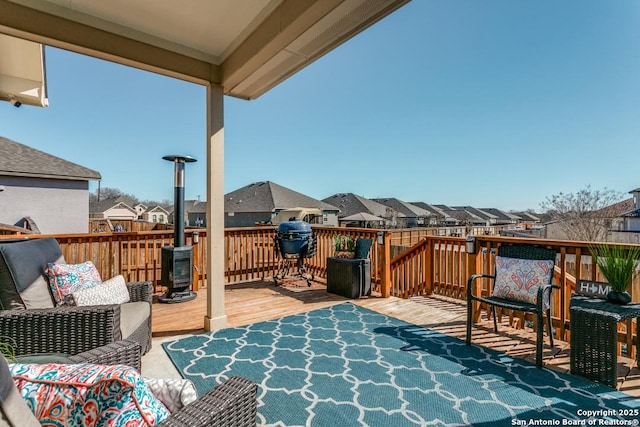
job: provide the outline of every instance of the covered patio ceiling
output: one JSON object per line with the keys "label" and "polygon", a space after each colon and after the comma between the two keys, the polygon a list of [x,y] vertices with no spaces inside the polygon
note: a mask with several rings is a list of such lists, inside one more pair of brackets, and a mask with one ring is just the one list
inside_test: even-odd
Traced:
{"label": "covered patio ceiling", "polygon": [[[181,79],[206,86],[207,168],[207,314],[204,320],[205,330],[215,330],[227,325],[225,309],[224,182],[224,95],[247,99],[255,99],[304,67],[402,6],[410,0],[96,0],[0,0],[0,33],[40,44],[48,45]],[[12,56],[4,56],[0,51],[0,60],[15,61]],[[340,70],[335,70],[335,79],[340,78]]]}
{"label": "covered patio ceiling", "polygon": [[0,33],[6,34],[197,83],[220,85],[225,95],[246,99],[255,99],[296,72],[402,6],[410,0],[109,0],[0,0]]}

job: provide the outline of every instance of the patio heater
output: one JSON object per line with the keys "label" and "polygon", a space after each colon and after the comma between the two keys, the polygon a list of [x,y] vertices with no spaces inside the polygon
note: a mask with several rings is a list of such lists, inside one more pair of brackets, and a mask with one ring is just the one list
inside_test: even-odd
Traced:
{"label": "patio heater", "polygon": [[186,163],[196,162],[195,158],[189,156],[167,155],[162,158],[175,163],[174,210],[174,247],[168,246],[162,248],[161,267],[161,284],[167,287],[167,292],[157,299],[162,303],[174,303],[185,302],[193,299],[198,295],[190,289],[193,278],[193,246],[185,246],[184,227],[184,173]]}

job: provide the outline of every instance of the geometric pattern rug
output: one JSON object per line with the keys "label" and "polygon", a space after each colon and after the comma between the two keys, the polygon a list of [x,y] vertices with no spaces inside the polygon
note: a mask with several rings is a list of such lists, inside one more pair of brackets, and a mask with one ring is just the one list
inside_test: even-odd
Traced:
{"label": "geometric pattern rug", "polygon": [[539,369],[530,363],[477,345],[467,346],[459,339],[396,319],[347,302],[330,307],[268,321],[191,336],[162,344],[165,350],[183,377],[192,380],[201,395],[235,374],[255,381],[259,386],[257,394],[257,424],[265,426],[447,426],[570,425],[570,419],[580,423],[597,422],[602,425],[600,420],[621,420],[629,425],[637,425],[640,400],[605,386],[574,376],[543,368]]}

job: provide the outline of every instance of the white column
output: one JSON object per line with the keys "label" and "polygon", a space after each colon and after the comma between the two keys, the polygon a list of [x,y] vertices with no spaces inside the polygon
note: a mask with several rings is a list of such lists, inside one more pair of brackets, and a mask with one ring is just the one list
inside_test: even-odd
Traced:
{"label": "white column", "polygon": [[221,86],[216,84],[209,84],[207,88],[207,182],[207,278],[207,312],[204,322],[204,330],[213,331],[227,326],[227,319],[225,311],[224,290],[225,285],[224,270],[225,266],[224,253],[224,114],[223,92]]}

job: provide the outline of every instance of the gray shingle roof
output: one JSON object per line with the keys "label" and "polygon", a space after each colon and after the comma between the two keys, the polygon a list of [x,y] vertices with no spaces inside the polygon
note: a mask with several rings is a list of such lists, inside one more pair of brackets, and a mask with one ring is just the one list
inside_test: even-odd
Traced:
{"label": "gray shingle roof", "polygon": [[9,139],[0,136],[0,175],[11,176],[19,176],[76,180],[100,180],[101,176],[99,172],[93,170],[46,153]]}
{"label": "gray shingle roof", "polygon": [[372,200],[377,202],[390,207],[394,209],[398,212],[404,214],[406,217],[410,218],[427,217],[432,216],[430,212],[422,208],[417,206],[410,203],[405,202],[396,198],[377,198]]}
{"label": "gray shingle roof", "polygon": [[337,210],[337,208],[329,204],[294,191],[270,181],[262,181],[253,183],[229,193],[225,194],[225,212],[273,212],[277,210],[287,209],[296,207],[315,208],[328,211]]}
{"label": "gray shingle roof", "polygon": [[334,206],[340,210],[339,217],[341,218],[353,215],[358,213],[365,212],[375,216],[384,217],[388,216],[387,213],[387,206],[377,202],[352,193],[338,193],[324,199],[322,201]]}

